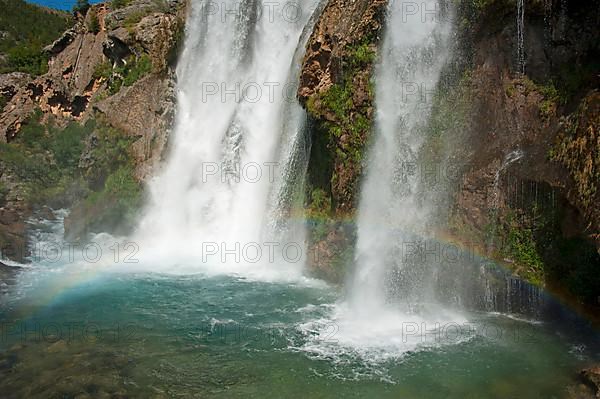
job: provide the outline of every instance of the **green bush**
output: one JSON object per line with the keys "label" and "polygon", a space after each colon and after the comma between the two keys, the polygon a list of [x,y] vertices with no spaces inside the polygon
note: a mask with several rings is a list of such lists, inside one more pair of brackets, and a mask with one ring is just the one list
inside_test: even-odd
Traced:
{"label": "green bush", "polygon": [[116,9],[114,10],[128,6],[130,4],[131,0],[112,0],[111,4],[113,9]]}
{"label": "green bush", "polygon": [[66,171],[73,171],[77,168],[81,154],[84,148],[84,140],[88,133],[86,126],[83,126],[75,122],[71,122],[63,131],[55,131],[51,146],[54,158],[59,167],[63,168]]}
{"label": "green bush", "polygon": [[3,68],[3,72],[17,71],[27,73],[34,75],[40,75],[46,73],[48,70],[48,59],[47,55],[43,54],[37,46],[31,45],[22,45],[22,46],[9,49],[7,53],[7,66]]}
{"label": "green bush", "polygon": [[140,79],[151,72],[152,68],[152,63],[148,55],[144,54],[137,59],[130,66],[126,67],[126,71],[124,76],[123,83],[126,86],[131,86]]}
{"label": "green bush", "polygon": [[373,63],[376,57],[376,53],[371,49],[367,43],[364,43],[352,49],[350,53],[350,62],[353,68],[359,68],[365,65],[369,65],[369,64]]}
{"label": "green bush", "polygon": [[110,79],[113,73],[113,69],[112,65],[109,60],[108,61],[97,64],[94,69],[93,76],[94,79],[103,79],[107,80]]}
{"label": "green bush", "polygon": [[89,32],[97,34],[100,30],[100,22],[96,11],[92,10],[90,17],[89,15],[89,20],[87,24],[87,28]]}
{"label": "green bush", "polygon": [[127,165],[123,165],[108,176],[102,189],[93,193],[87,197],[83,204],[83,212],[85,216],[85,231],[99,231],[103,230],[118,231],[128,231],[133,222],[142,202],[142,187],[139,182],[135,179],[133,166]]}
{"label": "green bush", "polygon": [[83,15],[85,15],[90,7],[89,1],[87,0],[77,0],[75,5],[73,7],[73,12],[78,12],[82,14]]}
{"label": "green bush", "polygon": [[116,94],[120,90],[122,86],[131,86],[137,82],[140,79],[148,74],[152,72],[152,63],[150,58],[146,53],[137,58],[131,57],[126,65],[114,68],[112,66],[108,61],[97,65],[94,71],[93,77],[97,79],[103,79],[107,81],[109,94],[112,95]]}

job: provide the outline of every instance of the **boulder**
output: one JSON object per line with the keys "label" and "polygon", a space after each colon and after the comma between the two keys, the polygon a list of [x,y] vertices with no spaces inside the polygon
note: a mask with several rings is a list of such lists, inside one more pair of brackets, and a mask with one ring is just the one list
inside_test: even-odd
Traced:
{"label": "boulder", "polygon": [[580,377],[585,384],[591,388],[592,388],[595,394],[596,398],[600,398],[600,366],[595,366],[581,370]]}

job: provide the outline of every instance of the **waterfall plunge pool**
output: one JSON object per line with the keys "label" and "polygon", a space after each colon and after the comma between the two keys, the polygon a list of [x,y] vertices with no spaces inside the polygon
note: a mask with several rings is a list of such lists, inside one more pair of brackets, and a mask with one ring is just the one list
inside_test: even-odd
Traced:
{"label": "waterfall plunge pool", "polygon": [[31,266],[4,295],[1,310],[0,390],[8,397],[258,397],[262,398],[349,397],[397,398],[566,397],[568,387],[574,384],[577,369],[597,359],[597,336],[566,335],[560,326],[496,313],[473,312],[463,314],[463,323],[441,323],[436,329],[434,318],[423,326],[412,315],[396,315],[397,321],[407,320],[384,334],[370,321],[344,323],[342,293],[335,288],[322,284],[251,281],[240,277],[195,275],[177,276],[153,273],[100,273],[82,278],[81,271]]}

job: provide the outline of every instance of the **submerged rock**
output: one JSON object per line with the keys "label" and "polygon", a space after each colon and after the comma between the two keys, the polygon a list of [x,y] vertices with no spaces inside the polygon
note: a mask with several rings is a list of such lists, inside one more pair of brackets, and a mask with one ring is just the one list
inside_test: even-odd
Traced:
{"label": "submerged rock", "polygon": [[596,398],[600,398],[600,366],[592,366],[594,367],[587,368],[581,371],[579,375],[583,382],[588,386],[593,389]]}

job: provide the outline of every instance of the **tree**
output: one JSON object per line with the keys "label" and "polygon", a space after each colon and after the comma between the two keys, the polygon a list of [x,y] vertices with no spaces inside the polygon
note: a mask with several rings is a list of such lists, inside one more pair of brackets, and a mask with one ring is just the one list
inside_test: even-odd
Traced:
{"label": "tree", "polygon": [[83,15],[85,15],[90,7],[89,0],[77,0],[76,3],[73,8],[73,12],[78,12],[82,14]]}

